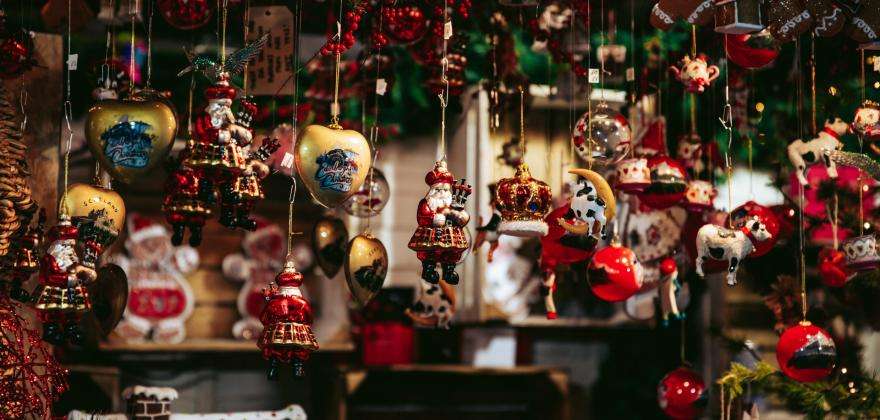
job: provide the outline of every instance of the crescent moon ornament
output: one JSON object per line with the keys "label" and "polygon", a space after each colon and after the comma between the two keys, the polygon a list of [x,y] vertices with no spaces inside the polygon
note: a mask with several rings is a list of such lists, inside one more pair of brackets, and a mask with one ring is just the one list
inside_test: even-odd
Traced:
{"label": "crescent moon ornament", "polygon": [[574,224],[562,218],[558,218],[557,223],[568,232],[574,235],[594,235],[601,234],[604,238],[606,222],[614,218],[616,211],[616,200],[613,191],[607,181],[599,173],[586,169],[571,169],[570,173],[578,176],[578,185],[571,200],[570,219],[575,219]]}
{"label": "crescent moon ornament", "polygon": [[372,163],[372,155],[369,144],[362,134],[353,130],[346,130],[338,125],[323,126],[319,125],[310,125],[304,129],[295,146],[294,155],[297,172],[314,199],[324,206],[332,209],[343,203],[360,189],[367,177]]}

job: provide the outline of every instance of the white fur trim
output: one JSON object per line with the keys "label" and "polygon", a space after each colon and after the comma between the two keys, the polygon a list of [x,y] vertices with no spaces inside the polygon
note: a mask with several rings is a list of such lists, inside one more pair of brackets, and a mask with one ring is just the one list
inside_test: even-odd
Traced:
{"label": "white fur trim", "polygon": [[279,288],[278,293],[283,296],[292,296],[303,297],[302,293],[299,287],[291,286],[284,286]]}
{"label": "white fur trim", "polygon": [[145,228],[138,229],[137,231],[130,231],[128,239],[130,241],[136,243],[149,238],[162,236],[166,236],[168,233],[167,229],[163,226],[158,224],[153,225]]}
{"label": "white fur trim", "polygon": [[432,221],[434,226],[442,226],[444,225],[446,221],[446,217],[444,214],[440,213],[436,213],[433,217]]}
{"label": "white fur trim", "polygon": [[166,387],[152,387],[136,385],[136,386],[126,388],[123,392],[122,395],[124,399],[130,399],[134,396],[144,396],[150,398],[156,398],[157,400],[172,401],[178,399],[178,393],[174,388]]}
{"label": "white fur trim", "polygon": [[499,226],[498,231],[500,234],[519,237],[541,237],[547,235],[548,231],[548,225],[542,220],[535,220],[533,221],[502,221]]}

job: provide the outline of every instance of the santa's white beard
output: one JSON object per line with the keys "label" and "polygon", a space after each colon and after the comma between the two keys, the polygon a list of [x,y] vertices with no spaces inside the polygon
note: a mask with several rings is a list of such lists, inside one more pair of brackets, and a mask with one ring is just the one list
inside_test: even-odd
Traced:
{"label": "santa's white beard", "polygon": [[211,117],[211,122],[214,127],[219,127],[223,125],[228,122],[234,122],[234,117],[229,107],[223,104],[219,103],[213,103],[209,105],[207,111]]}
{"label": "santa's white beard", "polygon": [[451,192],[440,190],[432,190],[426,198],[429,208],[436,211],[437,210],[450,207],[452,203],[452,196]]}
{"label": "santa's white beard", "polygon": [[53,257],[61,270],[66,270],[79,261],[74,248],[74,240],[65,240],[63,241],[57,241],[52,243],[47,251],[49,255]]}

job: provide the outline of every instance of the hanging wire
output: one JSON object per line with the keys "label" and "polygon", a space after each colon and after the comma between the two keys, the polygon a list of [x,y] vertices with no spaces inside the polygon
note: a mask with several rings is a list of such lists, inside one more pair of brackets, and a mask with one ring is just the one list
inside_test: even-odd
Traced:
{"label": "hanging wire", "polygon": [[447,120],[447,110],[449,95],[449,81],[447,77],[448,65],[448,40],[451,35],[451,31],[447,32],[447,30],[452,23],[449,18],[448,9],[448,0],[444,0],[443,9],[443,17],[444,27],[442,45],[441,74],[441,80],[444,86],[443,91],[438,95],[441,108],[441,130],[437,153],[438,160],[445,161],[447,150],[446,140]]}
{"label": "hanging wire", "polygon": [[147,29],[147,60],[146,64],[147,68],[146,77],[146,87],[149,88],[151,84],[152,68],[152,46],[153,20],[155,5],[155,0],[149,0],[149,9]]}
{"label": "hanging wire", "polygon": [[[296,70],[299,64],[300,43],[302,11],[302,0],[297,0],[295,4],[295,21],[293,53],[293,73],[291,76],[293,79],[293,89],[291,127],[293,139],[295,142],[297,134],[298,114],[297,110],[298,106],[298,100],[299,80]],[[294,172],[294,165],[291,165],[289,176],[291,184],[288,201],[288,219],[287,242],[287,249],[288,257],[290,257],[293,246],[293,237],[297,234],[294,230],[294,206],[297,190],[297,184]]]}
{"label": "hanging wire", "polygon": [[[250,0],[245,0],[243,18],[242,17],[243,25],[243,35],[244,41],[246,44],[249,40],[250,30]],[[248,85],[249,80],[248,75],[249,60],[245,62],[243,67],[242,84],[242,95],[247,97]]]}
{"label": "hanging wire", "polygon": [[[593,137],[593,127],[592,100],[591,102],[593,85],[589,79],[589,73],[593,70],[592,65],[592,38],[591,27],[592,29],[591,14],[592,9],[591,0],[587,0],[587,40],[588,46],[587,59],[588,71],[586,87],[587,87],[586,99],[587,105],[587,139],[591,150],[594,143]],[[592,151],[589,151],[587,162],[588,169],[592,169],[594,159],[592,157]]]}
{"label": "hanging wire", "polygon": [[67,195],[69,180],[69,165],[72,142],[74,134],[71,124],[72,116],[71,93],[71,73],[70,60],[72,48],[71,40],[72,0],[67,0],[67,22],[66,35],[67,57],[65,73],[65,79],[66,83],[65,92],[65,100],[63,108],[65,123],[68,134],[63,160],[63,191],[58,210],[60,216],[65,216],[68,214],[67,199]]}
{"label": "hanging wire", "polygon": [[[605,24],[605,0],[600,0],[600,51],[604,50],[605,44],[606,31]],[[600,59],[600,90],[602,97],[603,103],[605,100],[605,86],[606,62],[607,56]]]}
{"label": "hanging wire", "polygon": [[[690,93],[689,98],[690,108],[689,112],[690,118],[690,130],[691,134],[697,133],[697,126],[696,107],[697,101],[695,93]],[[691,25],[691,55],[692,59],[696,59],[697,51],[697,36],[696,25]],[[727,39],[725,34],[725,47]]]}
{"label": "hanging wire", "polygon": [[521,156],[523,161],[525,157],[526,151],[525,118],[524,113],[525,104],[525,100],[524,89],[522,85],[519,86],[520,102],[520,107],[519,130],[519,143]]}
{"label": "hanging wire", "polygon": [[[637,87],[635,73],[636,75],[635,41],[635,33],[636,29],[635,22],[635,16],[636,12],[635,5],[635,0],[630,0],[630,70],[632,73],[631,82],[631,104],[635,105],[637,98]],[[629,151],[633,151],[631,147]]]}
{"label": "hanging wire", "polygon": [[[733,139],[733,123],[732,106],[730,102],[730,79],[729,72],[730,70],[728,60],[724,60],[725,84],[725,104],[723,108],[723,113],[720,122],[722,126],[727,132],[728,139],[727,146],[725,153],[725,160],[728,189],[728,227],[733,228],[733,221],[729,214],[733,208],[733,201],[732,197],[733,185],[733,178],[732,174],[733,170],[732,147]],[[727,56],[728,40],[726,35],[724,40],[725,54]]]}
{"label": "hanging wire", "polygon": [[228,0],[222,0],[222,9],[221,38],[221,66],[226,60],[226,50],[227,32],[228,10]]}
{"label": "hanging wire", "polygon": [[135,21],[137,13],[139,9],[139,0],[129,0],[130,28],[131,33],[130,36],[130,47],[129,70],[132,86],[133,88],[136,65],[136,55],[135,53],[136,49],[135,45],[136,41],[136,32]]}
{"label": "hanging wire", "polygon": [[[335,72],[334,95],[334,99],[331,108],[331,127],[336,128],[341,128],[339,124],[340,107],[339,100],[340,76],[341,52],[335,52]],[[342,32],[341,23],[342,21],[344,0],[339,0],[339,7],[337,25],[337,32],[335,36],[338,42],[341,42]]]}
{"label": "hanging wire", "polygon": [[815,33],[811,33],[810,69],[811,71],[811,125],[812,133],[815,134],[818,132],[817,119],[817,95],[816,72],[815,40]]}
{"label": "hanging wire", "polygon": [[[804,186],[799,186],[798,191],[799,221],[798,227],[799,237],[799,270],[801,309],[802,321],[806,321],[807,311],[806,276],[805,256],[804,254],[806,238],[804,224],[804,209],[805,205],[804,190]],[[802,62],[802,51],[800,41],[800,37],[795,39],[796,47],[795,67],[797,76],[797,88],[796,92],[797,102],[797,106],[798,128],[799,138],[803,138],[803,78],[801,60]]]}

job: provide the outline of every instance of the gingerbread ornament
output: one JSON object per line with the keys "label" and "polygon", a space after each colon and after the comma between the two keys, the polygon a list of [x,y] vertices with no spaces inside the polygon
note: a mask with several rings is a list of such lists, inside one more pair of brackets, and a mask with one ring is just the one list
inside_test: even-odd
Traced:
{"label": "gingerbread ornament", "polygon": [[800,0],[777,0],[768,3],[769,29],[772,35],[777,39],[783,42],[793,41],[795,38],[809,30],[813,24],[813,17]]}
{"label": "gingerbread ornament", "polygon": [[650,23],[655,27],[662,30],[668,30],[678,19],[682,19],[688,23],[702,26],[711,22],[714,16],[715,0],[660,0],[652,9],[650,19]]}
{"label": "gingerbread ornament", "polygon": [[847,34],[854,40],[860,43],[866,43],[880,40],[880,0],[862,0],[861,7],[856,15],[853,16],[848,25],[847,30]]}
{"label": "gingerbread ornament", "polygon": [[824,37],[831,37],[839,33],[843,28],[847,20],[847,16],[842,8],[833,1],[829,0],[812,0],[807,5],[808,9],[814,20],[814,27],[813,31],[816,35]]}

